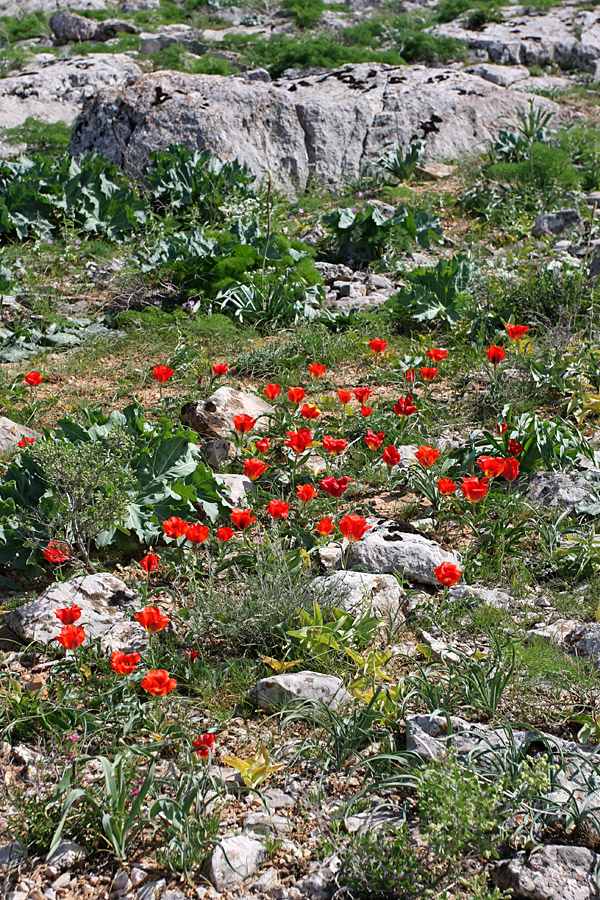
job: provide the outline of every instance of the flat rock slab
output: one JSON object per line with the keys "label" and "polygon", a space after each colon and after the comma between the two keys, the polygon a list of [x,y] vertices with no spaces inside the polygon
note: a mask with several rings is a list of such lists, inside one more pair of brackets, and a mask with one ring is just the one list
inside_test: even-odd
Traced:
{"label": "flat rock slab", "polygon": [[6,417],[0,415],[0,451],[6,452],[14,449],[23,437],[27,437],[35,439],[40,437],[39,434],[26,426],[15,423]]}
{"label": "flat rock slab", "polygon": [[402,573],[412,581],[428,584],[438,584],[433,570],[443,562],[450,562],[460,566],[461,558],[457,552],[443,550],[438,543],[424,536],[403,530],[403,526],[392,520],[379,520],[362,539],[350,545],[347,558],[347,568],[382,574]]}
{"label": "flat rock slab", "polygon": [[268,857],[267,850],[262,842],[246,835],[239,835],[224,838],[213,853],[208,864],[207,876],[217,891],[231,890],[253,874],[257,869]]}
{"label": "flat rock slab", "polygon": [[511,85],[529,78],[530,74],[529,69],[524,66],[508,66],[498,65],[491,63],[482,63],[470,67],[465,71],[476,75],[486,80],[503,87],[510,87]]}
{"label": "flat rock slab", "polygon": [[497,862],[492,870],[492,881],[503,890],[512,890],[515,900],[593,900],[599,896],[597,882],[600,860],[600,856],[589,848],[565,845],[547,845],[531,853],[520,851],[515,858]]}
{"label": "flat rock slab", "polygon": [[235,416],[245,414],[257,419],[254,431],[263,431],[268,427],[269,421],[267,417],[273,413],[273,408],[260,397],[253,394],[241,392],[229,387],[224,386],[215,391],[207,400],[190,402],[183,407],[180,414],[180,418],[183,424],[188,426],[200,434],[213,438],[225,438],[235,433],[233,422]]}
{"label": "flat rock slab", "polygon": [[[75,155],[96,150],[127,169],[142,170],[151,151],[164,148],[176,138],[186,146],[210,149],[222,157],[235,158],[248,165],[259,179],[271,171],[277,188],[289,195],[304,191],[311,176],[330,189],[338,189],[351,178],[355,178],[378,158],[385,144],[399,142],[406,146],[416,138],[426,137],[427,145],[423,161],[443,161],[482,151],[496,133],[520,112],[527,113],[528,99],[465,71],[414,66],[394,67],[377,64],[348,65],[330,72],[281,79],[277,82],[246,81],[243,77],[160,72],[143,76],[132,85],[102,90],[87,101],[73,132],[70,150]],[[560,107],[544,98],[533,98],[536,108],[558,113]]]}
{"label": "flat rock slab", "polygon": [[350,571],[337,571],[326,577],[318,577],[310,584],[311,592],[321,606],[334,606],[354,614],[359,613],[370,607],[374,610],[394,617],[395,621],[400,622],[404,620],[401,605],[405,596],[396,578],[392,575],[366,573]]}
{"label": "flat rock slab", "polygon": [[18,16],[33,12],[42,11],[50,14],[62,9],[101,10],[105,8],[107,4],[107,0],[0,0],[0,16]]}
{"label": "flat rock slab", "polygon": [[264,678],[255,685],[250,692],[250,698],[257,708],[268,710],[275,709],[293,701],[308,701],[321,702],[334,709],[338,708],[348,703],[352,698],[346,690],[341,679],[334,676],[308,671],[303,671],[298,673],[288,673]]}
{"label": "flat rock slab", "polygon": [[594,495],[594,488],[588,479],[581,476],[572,477],[566,474],[558,472],[534,472],[529,478],[527,497],[531,502],[544,507],[561,507],[567,509],[576,509],[581,503],[590,501],[590,495]]}
{"label": "flat rock slab", "polygon": [[133,618],[133,614],[140,605],[139,599],[130,591],[123,582],[111,574],[103,573],[74,578],[65,582],[53,584],[37,598],[9,612],[5,623],[25,642],[35,641],[48,644],[60,634],[61,624],[55,613],[57,609],[69,607],[75,604],[81,607],[82,611],[78,624],[83,626],[86,633],[86,644],[100,638],[104,649],[128,651],[143,649],[147,642],[147,633]]}

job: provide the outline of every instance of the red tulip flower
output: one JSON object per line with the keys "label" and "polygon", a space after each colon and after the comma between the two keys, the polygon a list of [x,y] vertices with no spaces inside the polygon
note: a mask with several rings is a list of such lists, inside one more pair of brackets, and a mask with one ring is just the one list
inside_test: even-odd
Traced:
{"label": "red tulip flower", "polygon": [[150,606],[143,609],[135,614],[134,618],[150,635],[154,634],[166,628],[169,624],[169,618],[161,613],[158,607],[154,606]]}
{"label": "red tulip flower", "polygon": [[83,626],[79,626],[70,624],[62,627],[60,634],[56,639],[66,650],[75,650],[85,641],[85,632]]}
{"label": "red tulip flower", "polygon": [[337,455],[343,452],[346,448],[348,443],[347,440],[341,438],[337,439],[327,435],[322,438],[323,448],[332,455]]}
{"label": "red tulip flower", "polygon": [[509,482],[514,481],[518,477],[520,464],[518,460],[514,457],[510,457],[505,460],[505,463],[503,473],[504,478]]}
{"label": "red tulip flower", "polygon": [[462,571],[454,564],[449,562],[444,562],[434,569],[434,574],[438,582],[445,587],[449,587],[455,585],[460,579],[462,575]]}
{"label": "red tulip flower", "polygon": [[166,537],[173,539],[177,539],[186,534],[189,524],[187,521],[185,521],[178,517],[170,517],[170,518],[162,522],[162,528]]}
{"label": "red tulip flower", "polygon": [[249,433],[256,425],[256,419],[246,414],[242,414],[234,416],[233,421],[234,428],[238,433],[243,434]]}
{"label": "red tulip flower", "polygon": [[360,411],[361,416],[366,417],[370,416],[372,412],[372,407],[366,406],[362,405],[364,406],[361,406]]}
{"label": "red tulip flower", "polygon": [[369,397],[373,392],[370,388],[364,386],[355,388],[353,392],[356,400],[362,404],[364,404]]}
{"label": "red tulip flower", "polygon": [[443,478],[438,478],[437,483],[438,490],[440,494],[444,496],[448,496],[453,495],[457,487],[457,483],[447,476]]}
{"label": "red tulip flower", "polygon": [[387,341],[382,339],[373,339],[369,341],[369,346],[373,352],[373,353],[377,354],[384,353],[386,349],[387,345]]}
{"label": "red tulip flower", "polygon": [[150,552],[138,562],[141,567],[148,575],[159,567],[159,558],[155,553]]}
{"label": "red tulip flower", "polygon": [[368,428],[366,436],[362,439],[370,450],[377,450],[381,445],[385,436],[385,432],[381,431],[376,434],[369,429]]}
{"label": "red tulip flower", "polygon": [[296,486],[296,493],[299,499],[302,503],[306,503],[313,499],[317,494],[317,492],[314,486],[310,484],[305,484]]}
{"label": "red tulip flower", "polygon": [[509,439],[508,444],[508,448],[511,455],[515,457],[520,455],[522,453],[523,449],[522,445],[517,441],[513,439]]}
{"label": "red tulip flower", "polygon": [[163,696],[174,690],[177,684],[176,680],[170,676],[166,670],[161,669],[157,670],[149,670],[146,674],[145,678],[140,682],[141,686],[149,693],[156,696]]}
{"label": "red tulip flower", "polygon": [[339,390],[337,390],[337,395],[339,400],[341,404],[345,406],[352,402],[352,395],[350,391],[342,389]]}
{"label": "red tulip flower", "polygon": [[347,476],[344,476],[338,479],[331,477],[323,479],[320,483],[321,488],[327,492],[332,498],[339,499],[344,494],[347,489],[349,483],[356,480]]}
{"label": "red tulip flower", "polygon": [[19,448],[27,447],[29,445],[35,443],[35,439],[31,437],[22,436],[16,446]]}
{"label": "red tulip flower", "polygon": [[436,377],[438,373],[438,368],[434,367],[421,367],[420,370],[421,377],[422,377],[424,382],[428,382],[433,381]]}
{"label": "red tulip flower", "polygon": [[323,517],[316,526],[316,530],[320,535],[325,536],[329,535],[334,529],[333,520],[332,518]]}
{"label": "red tulip flower", "polygon": [[477,459],[477,464],[486,478],[493,478],[503,474],[505,463],[505,459],[501,457],[494,457],[483,455]]}
{"label": "red tulip flower", "polygon": [[207,540],[210,532],[209,528],[199,523],[191,523],[186,532],[186,540],[193,544],[200,544]]}
{"label": "red tulip flower", "polygon": [[290,504],[277,499],[272,499],[269,503],[266,508],[267,513],[274,519],[288,519],[290,508]]}
{"label": "red tulip flower", "polygon": [[508,428],[508,424],[505,422],[501,422],[496,425],[496,430],[498,434],[503,434],[507,432]]}
{"label": "red tulip flower", "polygon": [[124,675],[130,674],[136,670],[137,666],[140,661],[141,657],[139,653],[135,653],[125,654],[124,652],[116,650],[112,653],[110,666],[117,674]]}
{"label": "red tulip flower", "polygon": [[364,535],[372,526],[368,525],[366,519],[360,515],[350,514],[342,517],[339,523],[339,529],[348,542],[353,543],[360,540]]}
{"label": "red tulip flower", "polygon": [[234,530],[227,526],[220,526],[216,533],[216,538],[222,542],[225,543],[232,539],[235,534]]}
{"label": "red tulip flower", "polygon": [[255,442],[255,444],[257,451],[262,454],[266,453],[270,448],[270,443],[268,438],[263,438]]}
{"label": "red tulip flower", "polygon": [[303,404],[300,409],[300,413],[302,417],[309,420],[313,420],[318,418],[321,414],[321,412],[317,406],[313,404]]}
{"label": "red tulip flower", "polygon": [[414,383],[416,379],[416,373],[414,369],[410,368],[406,370],[405,376],[405,380],[410,383]]}
{"label": "red tulip flower", "polygon": [[321,364],[315,363],[309,364],[309,373],[313,379],[317,379],[323,377],[326,371],[326,366]]}
{"label": "red tulip flower", "polygon": [[281,388],[279,384],[269,383],[263,388],[263,392],[267,399],[272,401],[276,399],[281,393]]}
{"label": "red tulip flower", "polygon": [[198,736],[193,742],[193,747],[199,756],[204,759],[208,758],[214,751],[214,747],[216,740],[214,733],[206,733]]}
{"label": "red tulip flower", "polygon": [[37,386],[43,381],[43,377],[38,371],[33,370],[25,374],[24,381],[30,386]]}
{"label": "red tulip flower", "polygon": [[447,350],[436,348],[432,348],[426,351],[426,355],[434,362],[437,363],[442,361],[447,358],[448,354]]}
{"label": "red tulip flower", "polygon": [[394,405],[393,410],[396,415],[400,417],[407,417],[417,412],[417,407],[413,402],[413,398],[411,394],[407,394],[405,398],[399,398]]}
{"label": "red tulip flower", "polygon": [[393,445],[389,445],[389,446],[385,448],[382,458],[384,462],[390,469],[394,466],[398,465],[401,459],[401,455],[398,451]]}
{"label": "red tulip flower", "polygon": [[300,429],[296,432],[286,432],[288,438],[284,441],[284,445],[290,448],[298,455],[304,453],[312,444],[313,440],[311,431],[308,429]]}
{"label": "red tulip flower", "polygon": [[253,482],[259,478],[270,466],[257,458],[253,458],[249,459],[245,459],[243,466],[245,475]]}
{"label": "red tulip flower", "polygon": [[174,370],[169,367],[170,366],[162,365],[160,366],[155,366],[153,370],[153,377],[158,383],[163,384],[169,380],[174,374]]}
{"label": "red tulip flower", "polygon": [[505,352],[503,347],[491,344],[489,349],[485,350],[484,351],[488,357],[490,363],[495,367],[504,360],[505,356]]}
{"label": "red tulip flower", "polygon": [[82,608],[75,604],[74,604],[69,608],[58,609],[53,611],[63,626],[72,625],[81,617]]}
{"label": "red tulip flower", "polygon": [[440,455],[441,451],[430,446],[427,445],[421,446],[415,454],[415,458],[424,468],[428,468],[435,463]]}
{"label": "red tulip flower", "polygon": [[292,387],[287,391],[288,400],[293,404],[297,404],[301,403],[304,399],[306,395],[306,390],[301,387]]}
{"label": "red tulip flower", "polygon": [[480,479],[474,476],[470,477],[463,477],[460,489],[463,491],[467,500],[472,503],[477,503],[487,495],[489,488],[486,478]]}
{"label": "red tulip flower", "polygon": [[506,328],[509,338],[514,341],[520,340],[530,329],[529,326],[525,326],[516,324],[512,325],[507,323]]}
{"label": "red tulip flower", "polygon": [[228,372],[229,367],[227,363],[222,363],[220,364],[215,364],[212,368],[213,374],[218,377],[223,376]]}
{"label": "red tulip flower", "polygon": [[51,540],[43,551],[44,558],[49,562],[55,565],[59,565],[65,562],[69,559],[71,554],[69,548],[66,544]]}
{"label": "red tulip flower", "polygon": [[235,526],[243,531],[256,521],[256,517],[252,515],[252,509],[246,509],[234,508],[230,513],[230,517],[232,522]]}

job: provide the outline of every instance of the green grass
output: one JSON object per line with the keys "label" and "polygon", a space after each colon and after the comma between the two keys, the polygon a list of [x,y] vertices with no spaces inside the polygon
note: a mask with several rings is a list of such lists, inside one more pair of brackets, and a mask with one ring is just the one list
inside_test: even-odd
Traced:
{"label": "green grass", "polygon": [[0,17],[0,46],[9,46],[15,42],[29,39],[48,34],[49,30],[46,13],[39,11],[24,14],[18,17],[10,16],[4,16]]}
{"label": "green grass", "polygon": [[27,153],[43,152],[49,155],[58,155],[66,152],[70,141],[72,127],[63,122],[49,123],[40,121],[32,117],[28,117],[23,124],[13,128],[5,129],[2,134],[2,140],[9,144],[25,144]]}

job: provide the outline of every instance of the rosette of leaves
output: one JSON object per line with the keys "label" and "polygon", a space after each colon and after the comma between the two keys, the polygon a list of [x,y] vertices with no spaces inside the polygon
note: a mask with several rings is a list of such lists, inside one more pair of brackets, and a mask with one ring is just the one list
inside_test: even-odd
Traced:
{"label": "rosette of leaves", "polygon": [[[187,518],[203,513],[212,521],[225,510],[216,479],[200,458],[195,433],[181,425],[164,420],[154,425],[145,421],[142,407],[134,403],[122,412],[85,411],[83,425],[69,419],[61,420],[53,434],[46,432],[43,440],[22,451],[9,465],[0,485],[0,563],[26,569],[33,575],[40,570],[41,550],[49,540],[65,540],[81,558],[87,569],[91,551],[132,540],[150,544],[162,534],[161,522],[172,516]],[[126,446],[126,455],[118,452],[119,441]]]}
{"label": "rosette of leaves", "polygon": [[409,317],[421,322],[439,319],[449,326],[454,326],[465,313],[465,290],[469,280],[470,268],[468,259],[462,255],[456,255],[449,260],[440,259],[435,267],[419,267],[404,275],[405,286],[387,302],[386,306],[396,325]]}
{"label": "rosette of leaves", "polygon": [[324,217],[324,223],[330,231],[330,236],[324,242],[327,253],[337,261],[351,264],[366,263],[382,257],[386,252],[393,251],[398,252],[411,250],[417,244],[424,248],[428,248],[432,240],[440,239],[442,235],[438,217],[428,211],[421,209],[412,209],[402,205],[397,208],[392,215],[387,216],[376,207],[369,205],[361,208],[341,208]]}

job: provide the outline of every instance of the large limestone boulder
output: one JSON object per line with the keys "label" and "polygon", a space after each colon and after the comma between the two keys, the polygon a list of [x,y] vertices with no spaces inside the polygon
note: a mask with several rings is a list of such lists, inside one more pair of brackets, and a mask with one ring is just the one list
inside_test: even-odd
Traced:
{"label": "large limestone boulder", "polygon": [[45,12],[50,14],[63,9],[101,10],[107,7],[107,0],[0,0],[0,16],[21,16],[28,13],[40,11]]}
{"label": "large limestone boulder", "polygon": [[350,571],[339,571],[325,577],[317,577],[310,585],[311,592],[321,606],[334,606],[355,615],[370,608],[379,613],[391,616],[398,624],[404,620],[400,606],[405,596],[397,580],[393,575],[367,573]]}
{"label": "large limestone boulder", "polygon": [[[237,76],[210,76],[168,72],[149,73],[130,86],[102,90],[87,101],[73,132],[70,151],[75,155],[95,150],[129,169],[141,172],[151,150],[167,147],[174,139],[188,146],[211,149],[222,157],[235,158],[249,166],[259,179],[271,172],[277,187],[288,194],[304,190],[311,176],[330,189],[338,189],[351,178],[355,178],[379,156],[385,144],[401,142],[405,147],[416,138],[428,139],[424,160],[444,161],[483,150],[494,134],[519,112],[527,112],[528,99],[466,71],[415,66],[396,67],[372,64],[349,65],[326,73],[284,78],[277,82],[249,81]],[[534,99],[535,106],[557,113],[558,105],[539,97]]]}
{"label": "large limestone boulder", "polygon": [[35,439],[39,437],[38,433],[27,427],[16,423],[4,416],[0,416],[0,451],[4,452],[9,451],[14,449],[23,437]]}
{"label": "large limestone boulder", "polygon": [[259,681],[250,692],[250,698],[257,708],[268,710],[275,709],[293,701],[306,701],[321,702],[334,709],[344,706],[350,701],[351,697],[345,688],[341,679],[335,676],[318,673],[306,670],[296,673],[288,673],[267,677]]}
{"label": "large limestone boulder", "polygon": [[185,405],[181,410],[180,417],[182,423],[203,435],[216,439],[228,437],[234,432],[233,420],[236,415],[247,415],[257,420],[253,431],[265,430],[268,426],[269,421],[267,417],[273,413],[273,409],[267,402],[257,395],[238,391],[227,386],[223,386],[215,391],[209,398],[203,401],[193,401]]}
{"label": "large limestone boulder", "polygon": [[600,856],[590,849],[585,847],[562,845],[548,845],[531,852],[520,851],[514,858],[497,862],[492,871],[492,878],[495,884],[504,890],[510,890],[515,900],[591,900],[600,896],[597,879],[600,867]]}
{"label": "large limestone boulder", "polygon": [[116,19],[109,19],[99,22],[68,11],[59,11],[51,17],[49,24],[57,43],[63,43],[87,41],[103,42],[113,38],[120,33],[138,33],[139,29],[133,23]]}
{"label": "large limestone boulder", "polygon": [[219,844],[213,853],[207,865],[207,876],[218,892],[232,890],[252,875],[263,862],[268,858],[268,854],[263,843],[256,838],[246,835],[226,836]]}

